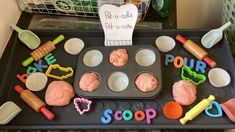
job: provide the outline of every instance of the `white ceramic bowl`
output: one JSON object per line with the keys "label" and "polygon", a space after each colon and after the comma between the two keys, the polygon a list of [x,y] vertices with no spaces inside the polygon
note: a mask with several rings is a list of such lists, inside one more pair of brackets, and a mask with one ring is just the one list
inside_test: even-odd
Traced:
{"label": "white ceramic bowl", "polygon": [[34,91],[40,91],[45,88],[46,85],[48,80],[47,76],[43,73],[37,72],[36,72],[32,74],[28,77],[27,76],[26,82],[26,86],[29,90]]}
{"label": "white ceramic bowl", "polygon": [[68,40],[67,40],[64,45],[64,48],[66,52],[72,55],[78,55],[84,47],[84,43],[81,39],[77,38],[72,38]]}
{"label": "white ceramic bowl", "polygon": [[157,38],[155,42],[156,45],[158,49],[162,52],[168,52],[172,50],[175,46],[175,40],[172,38],[168,36],[161,36]]}
{"label": "white ceramic bowl", "polygon": [[222,87],[226,86],[230,83],[231,79],[229,74],[228,73],[228,72],[221,68],[214,68],[210,70],[208,74],[208,77],[211,84],[212,85],[215,87]]}

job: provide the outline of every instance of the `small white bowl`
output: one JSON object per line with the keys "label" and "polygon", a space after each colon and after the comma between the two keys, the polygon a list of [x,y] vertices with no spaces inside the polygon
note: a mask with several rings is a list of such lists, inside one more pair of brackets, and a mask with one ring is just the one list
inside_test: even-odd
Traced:
{"label": "small white bowl", "polygon": [[81,39],[77,38],[72,38],[68,40],[67,40],[64,45],[64,48],[66,52],[72,55],[78,55],[84,47],[84,43]]}
{"label": "small white bowl", "polygon": [[228,73],[228,72],[221,68],[214,68],[210,70],[208,74],[208,77],[211,84],[212,85],[215,87],[222,87],[226,86],[230,83],[231,79],[229,74]]}
{"label": "small white bowl", "polygon": [[93,67],[97,66],[102,62],[103,58],[103,54],[98,50],[91,50],[89,51],[88,51],[85,55],[83,59],[83,63],[87,66],[89,67]]}
{"label": "small white bowl", "polygon": [[114,73],[109,77],[108,82],[108,86],[112,91],[116,92],[120,92],[124,90],[128,87],[129,82],[129,78],[128,77],[125,73],[121,72],[116,72]]}
{"label": "small white bowl", "polygon": [[175,40],[172,38],[168,36],[161,36],[157,38],[155,42],[156,45],[158,49],[162,52],[168,52],[172,50],[175,46]]}
{"label": "small white bowl", "polygon": [[156,60],[156,56],[154,52],[151,50],[147,49],[143,49],[143,50],[138,51],[135,57],[136,62],[141,66],[149,66],[153,64]]}
{"label": "small white bowl", "polygon": [[47,76],[43,73],[37,72],[36,72],[32,74],[28,77],[27,76],[26,82],[26,86],[29,90],[34,91],[40,91],[45,88],[46,85],[48,80]]}

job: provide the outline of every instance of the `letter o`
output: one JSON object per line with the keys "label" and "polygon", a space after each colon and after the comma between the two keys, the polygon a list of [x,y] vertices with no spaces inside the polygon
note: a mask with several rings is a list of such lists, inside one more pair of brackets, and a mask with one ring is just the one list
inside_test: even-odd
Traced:
{"label": "letter o", "polygon": [[132,119],[133,117],[133,113],[129,110],[125,110],[122,114],[123,119],[126,121],[128,121]]}
{"label": "letter o", "polygon": [[142,111],[136,111],[134,115],[135,119],[140,122],[141,120],[142,122],[145,118],[145,113]]}
{"label": "letter o", "polygon": [[174,66],[179,69],[184,65],[184,61],[182,57],[178,56],[176,58],[175,56],[174,62]]}

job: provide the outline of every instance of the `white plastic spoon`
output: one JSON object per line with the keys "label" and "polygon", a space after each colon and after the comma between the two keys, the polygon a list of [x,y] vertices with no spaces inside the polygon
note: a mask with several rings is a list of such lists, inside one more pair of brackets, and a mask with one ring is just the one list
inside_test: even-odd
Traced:
{"label": "white plastic spoon", "polygon": [[8,123],[17,115],[18,115],[19,112],[21,112],[21,108],[17,106],[14,102],[10,101],[7,101],[7,102],[3,104],[0,108],[0,125],[4,125]]}
{"label": "white plastic spoon", "polygon": [[220,27],[221,28],[215,29],[214,29],[210,31],[203,36],[201,40],[202,45],[206,48],[210,48],[216,44],[222,39],[223,35],[223,31],[231,25],[231,22],[227,22],[227,23]]}

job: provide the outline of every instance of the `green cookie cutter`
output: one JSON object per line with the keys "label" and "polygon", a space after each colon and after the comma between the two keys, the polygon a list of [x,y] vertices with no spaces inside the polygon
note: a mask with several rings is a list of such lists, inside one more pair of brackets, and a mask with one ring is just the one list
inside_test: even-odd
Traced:
{"label": "green cookie cutter", "polygon": [[[206,76],[202,74],[199,74],[191,70],[188,66],[184,66],[183,68],[182,66],[181,73],[181,77],[184,81],[185,80],[189,81],[196,86],[198,86],[200,84],[204,83],[206,80]],[[193,79],[190,78],[194,77],[193,78]]]}

